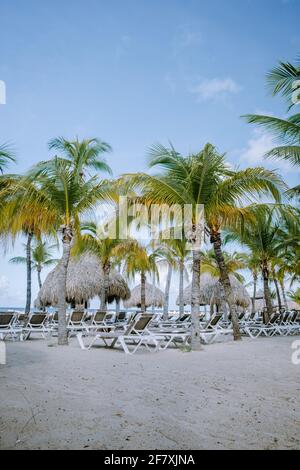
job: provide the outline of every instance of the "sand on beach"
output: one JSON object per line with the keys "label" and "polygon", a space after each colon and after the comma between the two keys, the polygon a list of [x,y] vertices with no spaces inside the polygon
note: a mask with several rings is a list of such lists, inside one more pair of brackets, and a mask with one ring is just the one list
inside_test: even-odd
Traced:
{"label": "sand on beach", "polygon": [[108,350],[96,347],[89,351],[81,351],[73,338],[69,347],[50,346],[46,341],[35,339],[26,342],[7,343],[7,365],[0,368],[0,449],[183,449],[300,449],[300,365],[293,365],[291,359],[292,351],[291,346],[297,337],[275,337],[214,344],[206,347],[201,351],[190,353],[173,349],[156,353],[140,351],[133,356],[127,356],[119,350]]}

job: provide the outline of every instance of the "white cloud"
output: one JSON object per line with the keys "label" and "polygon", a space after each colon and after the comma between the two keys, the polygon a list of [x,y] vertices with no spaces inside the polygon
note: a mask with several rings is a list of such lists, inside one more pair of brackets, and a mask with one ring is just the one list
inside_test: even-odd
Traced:
{"label": "white cloud", "polygon": [[235,152],[239,155],[239,159],[240,163],[246,166],[263,166],[272,169],[276,168],[288,173],[292,171],[291,167],[288,162],[277,160],[272,160],[263,158],[265,154],[277,145],[273,138],[271,134],[265,132],[261,129],[257,128],[252,131],[252,136],[247,142],[246,147],[239,151]]}
{"label": "white cloud", "polygon": [[228,77],[229,78],[220,79],[222,78],[205,79],[195,86],[190,88],[190,92],[196,94],[199,101],[204,101],[213,100],[217,98],[223,97],[229,94],[235,94],[239,92],[241,88],[232,78]]}
{"label": "white cloud", "polygon": [[253,132],[253,137],[248,140],[246,148],[245,147],[240,155],[240,161],[248,166],[249,165],[255,165],[265,163],[264,155],[275,146],[273,139],[271,135],[266,133],[259,129],[255,129]]}

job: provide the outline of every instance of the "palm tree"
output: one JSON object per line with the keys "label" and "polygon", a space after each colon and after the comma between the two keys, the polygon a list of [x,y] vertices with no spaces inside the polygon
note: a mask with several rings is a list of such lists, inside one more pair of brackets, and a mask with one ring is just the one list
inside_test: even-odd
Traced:
{"label": "palm tree", "polygon": [[146,311],[146,277],[147,273],[154,273],[158,274],[156,264],[157,253],[153,252],[149,254],[146,247],[142,246],[137,240],[127,240],[123,243],[120,243],[115,249],[115,255],[118,257],[122,257],[124,261],[124,269],[127,274],[128,278],[135,278],[135,276],[138,272],[140,274],[141,282],[141,311],[144,312]]}
{"label": "palm tree", "polygon": [[[265,154],[265,158],[274,158],[288,161],[294,166],[300,166],[300,114],[298,113],[285,119],[274,117],[275,116],[250,114],[243,116],[248,122],[258,125],[272,132],[276,138],[281,144]],[[280,93],[289,99],[290,103],[289,109],[293,106],[292,95],[297,93],[297,97],[299,103],[300,91],[300,69],[298,60],[295,66],[289,63],[280,62],[279,66],[275,68],[268,73],[267,78],[268,83],[271,88],[274,95]],[[300,194],[300,184],[289,190],[287,194],[294,195]]]}
{"label": "palm tree", "polygon": [[16,161],[14,153],[12,149],[6,144],[2,144],[1,146],[0,144],[0,173],[3,174],[5,168],[6,169],[10,163],[14,163]]}
{"label": "palm tree", "polygon": [[[104,154],[111,151],[111,146],[107,143],[95,138],[79,141],[78,138],[73,141],[69,141],[62,137],[52,139],[49,143],[49,150],[53,150],[58,151],[60,156],[69,162],[74,168],[78,175],[83,176],[86,169],[92,169],[98,172],[106,172],[112,174],[111,169],[103,157]],[[42,161],[41,165],[43,165]]]}
{"label": "palm tree", "polygon": [[98,257],[101,268],[103,274],[104,280],[101,290],[100,299],[100,309],[105,312],[107,308],[107,302],[109,283],[109,278],[112,266],[118,264],[120,260],[116,259],[116,249],[122,242],[122,246],[125,246],[126,241],[110,238],[103,238],[100,236],[95,222],[89,221],[91,222],[86,222],[81,225],[81,229],[84,233],[77,237],[74,249],[74,254],[79,254],[83,252],[90,252]]}
{"label": "palm tree", "polygon": [[[245,269],[247,266],[247,255],[235,251],[232,253],[223,251],[223,254],[228,273],[233,275],[241,284],[245,280],[243,276],[239,271]],[[215,277],[220,277],[220,270],[216,259],[214,250],[212,248],[211,250],[203,251],[202,254],[201,269],[201,273],[208,273]]]}
{"label": "palm tree", "polygon": [[[50,266],[57,263],[59,259],[53,258],[52,253],[55,248],[57,248],[57,245],[53,245],[49,246],[47,242],[43,242],[42,240],[36,240],[31,254],[32,264],[31,268],[37,272],[38,282],[39,288],[40,290],[42,286],[41,273],[43,268]],[[19,257],[14,257],[10,259],[10,262],[16,264],[27,264],[27,257],[17,256]],[[26,252],[28,247],[25,244]]]}
{"label": "palm tree", "polygon": [[247,267],[250,271],[252,276],[253,282],[253,295],[251,299],[252,307],[251,311],[254,315],[255,311],[255,307],[257,287],[258,278],[259,270],[259,264],[260,266],[259,260],[254,253],[250,253],[245,255],[246,257],[246,265]]}
{"label": "palm tree", "polygon": [[249,249],[254,260],[258,260],[263,280],[264,290],[264,294],[268,317],[270,317],[273,311],[273,307],[270,286],[270,281],[272,273],[272,265],[278,256],[278,240],[280,229],[280,224],[276,217],[274,209],[263,207],[253,208],[255,216],[255,223],[247,222],[241,227],[231,228],[232,236],[227,238],[238,241]]}
{"label": "palm tree", "polygon": [[187,243],[185,239],[176,239],[171,238],[163,241],[163,245],[166,246],[169,253],[170,263],[168,263],[168,272],[166,286],[166,297],[164,309],[164,313],[165,319],[167,319],[169,292],[170,284],[172,272],[177,270],[179,273],[179,314],[183,316],[184,310],[184,302],[183,298],[184,286],[184,279],[188,279],[188,273],[185,264],[186,260],[190,257],[191,253],[188,248]]}
{"label": "palm tree", "polygon": [[156,259],[156,263],[157,267],[163,266],[167,266],[167,274],[165,288],[164,296],[163,315],[163,319],[166,320],[168,319],[169,311],[169,302],[171,281],[173,272],[177,268],[177,264],[175,256],[175,252],[172,246],[166,241],[157,247],[155,251],[157,260]]}
{"label": "palm tree", "polygon": [[[31,306],[31,282],[32,260],[31,258],[33,238],[39,239],[42,234],[49,235],[54,235],[54,229],[51,217],[46,207],[42,208],[39,203],[38,197],[34,202],[29,203],[26,198],[27,191],[36,190],[35,186],[30,180],[17,175],[13,175],[7,179],[0,192],[1,202],[1,217],[4,221],[1,225],[1,230],[4,238],[11,238],[13,242],[19,234],[26,236],[26,254],[27,276],[27,288],[25,313],[29,314]],[[51,221],[49,223],[49,216]]]}
{"label": "palm tree", "polygon": [[145,174],[129,175],[133,185],[140,185],[144,191],[144,199],[151,203],[179,204],[183,209],[186,204],[192,206],[192,224],[191,229],[187,234],[187,239],[191,243],[193,256],[192,283],[192,349],[200,348],[199,331],[199,301],[201,252],[200,247],[202,223],[197,220],[197,209],[200,205],[204,205],[204,216],[207,232],[213,245],[217,262],[220,270],[220,280],[223,286],[231,314],[235,339],[241,339],[238,322],[237,311],[233,299],[231,286],[222,250],[221,230],[223,226],[236,223],[240,219],[252,218],[251,210],[242,206],[246,201],[259,194],[271,194],[278,200],[280,196],[280,188],[284,186],[281,178],[275,173],[263,168],[250,168],[245,170],[235,171],[226,164],[225,156],[218,153],[213,145],[207,144],[200,153],[184,157],[175,151],[173,147],[167,148],[159,144],[150,149],[150,167],[160,166],[163,170],[162,174],[152,176]]}
{"label": "palm tree", "polygon": [[[243,276],[239,271],[246,268],[246,256],[242,253],[235,252],[231,253],[223,251],[223,254],[226,267],[228,274],[232,274],[239,282],[243,283],[245,280]],[[215,252],[213,249],[202,252],[201,269],[201,273],[208,273],[214,277],[220,278],[220,269],[215,256]],[[221,308],[226,318],[228,313],[227,308],[227,304],[225,294],[223,288],[220,293],[222,299],[221,302]]]}
{"label": "palm tree", "polygon": [[284,62],[280,61],[278,66],[274,67],[267,75],[267,84],[273,95],[281,94],[283,97],[287,98],[289,109],[295,104],[293,98],[293,96],[299,95],[300,89],[300,83],[298,82],[300,79],[300,56],[296,61],[295,65],[288,62]]}
{"label": "palm tree", "polygon": [[83,177],[78,178],[78,168],[74,167],[66,160],[56,157],[48,162],[44,162],[43,166],[38,165],[31,170],[24,180],[24,207],[28,209],[32,206],[39,208],[42,223],[47,226],[51,225],[60,235],[62,243],[62,257],[59,263],[58,275],[60,288],[58,294],[58,315],[59,319],[58,332],[58,345],[64,345],[68,344],[66,317],[66,280],[71,248],[74,239],[74,235],[80,230],[80,217],[95,208],[99,200],[103,199],[108,197],[107,185],[99,180],[96,176],[87,179]]}

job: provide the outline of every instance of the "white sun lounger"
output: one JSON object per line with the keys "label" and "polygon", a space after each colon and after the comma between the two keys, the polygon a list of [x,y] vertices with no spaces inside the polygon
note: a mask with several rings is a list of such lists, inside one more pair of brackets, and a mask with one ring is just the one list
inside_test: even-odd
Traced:
{"label": "white sun lounger", "polygon": [[35,313],[31,314],[28,320],[23,328],[23,336],[24,340],[25,340],[29,339],[32,334],[39,334],[45,339],[50,335],[52,331],[51,327],[47,325],[47,322],[48,318],[46,313]]}
{"label": "white sun lounger", "polygon": [[244,332],[250,336],[253,339],[257,338],[262,335],[269,337],[274,336],[278,330],[279,326],[275,323],[279,320],[280,314],[276,313],[272,315],[272,316],[267,324],[263,323],[258,323],[247,326],[244,327]]}
{"label": "white sun lounger", "polygon": [[22,332],[22,327],[16,324],[16,317],[14,313],[6,312],[4,313],[0,313],[0,340],[5,340],[6,338],[10,338],[15,341],[16,340],[21,340],[23,339]]}
{"label": "white sun lounger", "polygon": [[77,333],[77,338],[81,349],[90,349],[97,341],[104,344],[107,347],[112,348],[116,346],[121,346],[126,354],[133,354],[143,345],[150,351],[156,351],[159,347],[159,339],[146,328],[153,316],[149,314],[139,314],[134,321],[129,324],[126,330],[116,328],[113,324],[112,326],[102,325],[93,330],[90,330],[88,337],[92,336],[92,339],[89,344],[84,344],[84,336],[82,332]]}

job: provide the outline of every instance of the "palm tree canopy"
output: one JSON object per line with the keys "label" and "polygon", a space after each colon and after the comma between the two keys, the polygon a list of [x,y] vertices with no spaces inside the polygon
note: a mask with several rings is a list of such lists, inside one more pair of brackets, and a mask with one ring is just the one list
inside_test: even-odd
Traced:
{"label": "palm tree canopy", "polygon": [[280,94],[287,99],[290,109],[293,105],[292,96],[294,92],[300,88],[300,85],[295,83],[300,79],[300,58],[299,56],[293,65],[289,62],[284,62],[280,61],[278,65],[271,70],[267,75],[267,84],[273,95]]}
{"label": "palm tree canopy", "polygon": [[62,137],[52,139],[49,143],[49,149],[59,152],[60,156],[69,161],[72,166],[77,169],[78,173],[80,173],[86,168],[90,168],[97,171],[106,172],[110,174],[112,173],[111,169],[103,157],[103,154],[111,151],[111,146],[107,143],[95,138],[89,139],[85,139],[81,141],[77,139],[73,141],[69,141]]}
{"label": "palm tree canopy", "polygon": [[173,149],[164,147],[159,144],[150,149],[150,167],[159,166],[163,169],[163,173],[159,175],[138,174],[124,176],[131,180],[132,186],[140,186],[143,190],[143,199],[150,203],[164,203],[169,205],[178,204],[182,206],[186,204],[191,204],[194,211],[194,224],[196,215],[196,206],[203,204],[206,222],[210,229],[219,230],[223,224],[247,216],[247,210],[241,206],[262,194],[270,194],[279,202],[281,189],[286,187],[281,178],[274,172],[261,168],[251,168],[244,170],[234,170],[226,163],[224,154],[219,154],[213,145],[207,144],[202,151],[185,158]]}

